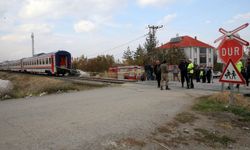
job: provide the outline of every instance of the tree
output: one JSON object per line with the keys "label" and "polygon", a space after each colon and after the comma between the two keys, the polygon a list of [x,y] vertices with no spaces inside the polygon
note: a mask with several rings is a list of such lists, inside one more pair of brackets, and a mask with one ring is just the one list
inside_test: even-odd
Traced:
{"label": "tree", "polygon": [[115,64],[114,57],[111,55],[102,55],[95,57],[97,58],[88,59],[83,55],[79,58],[77,58],[73,60],[72,65],[73,63],[73,68],[82,70],[92,72],[103,72],[108,71],[109,67],[113,66]]}
{"label": "tree", "polygon": [[146,64],[144,64],[146,59],[146,54],[145,50],[140,46],[142,45],[139,45],[135,53],[134,54],[133,59],[134,57],[134,63],[135,65],[139,65],[142,66]]}
{"label": "tree", "polygon": [[180,60],[182,59],[186,59],[186,57],[184,51],[179,48],[175,47],[173,47],[169,49],[166,51],[166,58],[165,58],[167,62],[168,63],[172,65],[176,65],[179,64]]}
{"label": "tree", "polygon": [[72,63],[72,67],[75,69],[85,70],[86,69],[86,65],[88,61],[87,56],[86,58],[83,54],[82,56],[74,59]]}
{"label": "tree", "polygon": [[146,39],[146,43],[145,41],[144,46],[148,54],[149,54],[153,53],[155,48],[156,48],[157,43],[158,43],[154,35],[150,33]]}
{"label": "tree", "polygon": [[152,58],[155,54],[155,50],[158,42],[156,39],[154,34],[150,33],[149,34],[147,38],[146,37],[146,42],[144,44],[144,48],[146,49],[147,55],[146,62],[149,63],[154,59]]}
{"label": "tree", "polygon": [[125,59],[125,62],[123,62],[127,65],[133,65],[134,64],[133,55],[129,47],[128,47],[126,51],[124,51],[123,55],[123,59]]}

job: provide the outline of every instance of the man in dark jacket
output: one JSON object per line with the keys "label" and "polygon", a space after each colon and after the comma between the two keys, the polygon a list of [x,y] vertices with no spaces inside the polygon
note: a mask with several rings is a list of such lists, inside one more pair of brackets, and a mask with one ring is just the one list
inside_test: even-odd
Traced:
{"label": "man in dark jacket", "polygon": [[250,74],[250,61],[248,61],[247,64],[246,77],[246,85],[249,86],[249,82]]}
{"label": "man in dark jacket", "polygon": [[186,79],[187,85],[188,87],[188,81],[187,83],[188,79],[187,72],[187,68],[188,64],[184,58],[182,61],[181,59],[181,61],[178,67],[179,67],[179,68],[181,72],[181,79],[182,87],[184,87],[184,83]]}
{"label": "man in dark jacket", "polygon": [[156,64],[154,67],[154,72],[156,76],[156,79],[158,84],[158,88],[160,88],[161,75],[161,71],[160,64],[161,66],[159,59],[158,61],[157,59]]}

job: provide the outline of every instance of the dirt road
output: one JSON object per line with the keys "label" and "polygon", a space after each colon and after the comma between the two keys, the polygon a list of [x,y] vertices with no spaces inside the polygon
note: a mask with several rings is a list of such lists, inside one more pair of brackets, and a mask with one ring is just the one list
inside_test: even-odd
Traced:
{"label": "dirt road", "polygon": [[25,150],[32,149],[96,149],[104,149],[115,141],[124,137],[138,137],[142,138],[146,135],[153,131],[156,126],[167,120],[172,118],[177,113],[182,111],[191,105],[194,98],[203,95],[212,93],[208,91],[189,90],[177,88],[170,91],[161,91],[153,86],[142,85],[138,84],[127,84],[117,87],[111,87],[73,93],[52,95],[33,98],[13,100],[3,101],[0,102],[0,149],[16,150],[21,149]]}

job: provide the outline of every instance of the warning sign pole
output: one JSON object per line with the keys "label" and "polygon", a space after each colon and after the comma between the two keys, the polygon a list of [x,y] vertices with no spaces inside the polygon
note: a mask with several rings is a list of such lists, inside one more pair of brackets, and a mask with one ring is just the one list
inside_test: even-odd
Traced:
{"label": "warning sign pole", "polygon": [[234,88],[233,83],[229,83],[230,90],[229,101],[229,105],[234,105]]}

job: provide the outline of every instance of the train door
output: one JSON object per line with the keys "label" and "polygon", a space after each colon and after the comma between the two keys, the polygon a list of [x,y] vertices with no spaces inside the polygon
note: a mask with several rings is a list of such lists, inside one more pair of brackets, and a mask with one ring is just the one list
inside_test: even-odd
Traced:
{"label": "train door", "polygon": [[63,68],[67,68],[67,57],[65,55],[61,55],[60,58],[60,67]]}

